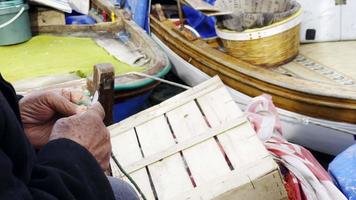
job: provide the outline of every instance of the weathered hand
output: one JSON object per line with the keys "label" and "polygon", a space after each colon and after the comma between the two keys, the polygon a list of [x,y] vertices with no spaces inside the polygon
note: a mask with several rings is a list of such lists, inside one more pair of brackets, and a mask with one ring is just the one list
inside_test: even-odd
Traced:
{"label": "weathered hand", "polygon": [[76,103],[83,99],[83,92],[79,91],[61,90],[54,90],[48,91],[35,92],[26,96],[20,100],[19,104],[22,121],[26,135],[35,148],[39,148],[46,144],[51,133],[54,124],[58,119],[62,117],[66,117],[85,111],[86,107],[76,105]]}
{"label": "weathered hand", "polygon": [[105,114],[103,109],[100,103],[96,103],[88,108],[86,112],[68,117],[59,119],[55,124],[49,139],[50,141],[61,138],[66,138],[76,142],[86,148],[96,159],[104,171],[109,168],[109,162],[111,151],[111,145],[110,140],[109,133],[108,129],[104,125],[103,121]]}

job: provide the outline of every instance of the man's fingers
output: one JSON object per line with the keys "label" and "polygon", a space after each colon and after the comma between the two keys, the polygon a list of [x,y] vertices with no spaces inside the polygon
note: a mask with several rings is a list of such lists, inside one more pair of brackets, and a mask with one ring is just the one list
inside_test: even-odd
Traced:
{"label": "man's fingers", "polygon": [[48,123],[43,125],[38,126],[26,127],[25,125],[25,132],[27,137],[30,141],[33,146],[37,149],[39,149],[43,146],[48,142],[53,125],[55,122],[56,121],[52,121]]}
{"label": "man's fingers", "polygon": [[66,98],[61,95],[54,93],[50,94],[49,93],[46,99],[49,107],[53,109],[56,112],[66,117],[71,116],[77,114],[81,110],[79,106],[71,102]]}
{"label": "man's fingers", "polygon": [[89,97],[85,97],[82,90],[78,89],[72,90],[74,89],[61,89],[61,90],[60,94],[70,101],[76,104],[77,104],[84,99],[87,98],[89,99]]}
{"label": "man's fingers", "polygon": [[88,108],[87,112],[91,112],[97,114],[95,115],[101,116],[99,117],[103,120],[105,116],[105,112],[102,106],[99,102],[97,102],[95,103],[89,107]]}

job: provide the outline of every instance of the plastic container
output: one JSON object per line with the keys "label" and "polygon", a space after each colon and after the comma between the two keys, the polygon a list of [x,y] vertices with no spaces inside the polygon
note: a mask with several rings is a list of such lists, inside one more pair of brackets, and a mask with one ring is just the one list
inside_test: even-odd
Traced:
{"label": "plastic container", "polygon": [[29,40],[32,36],[30,26],[30,22],[28,12],[29,7],[27,4],[23,4],[23,0],[14,0],[12,1],[4,1],[0,2],[0,45],[10,45],[20,43]]}
{"label": "plastic container", "polygon": [[113,110],[113,115],[114,123],[116,123],[124,119],[141,111],[147,108],[148,106],[148,99],[150,95],[152,92],[152,90],[149,91],[144,93],[137,96],[132,97],[128,99],[122,100],[118,102],[115,103]]}
{"label": "plastic container", "polygon": [[356,184],[356,144],[354,144],[346,150],[338,155],[329,165],[329,172],[332,176],[334,180],[335,183],[344,194],[345,195],[347,199],[356,199],[356,192],[355,188]]}

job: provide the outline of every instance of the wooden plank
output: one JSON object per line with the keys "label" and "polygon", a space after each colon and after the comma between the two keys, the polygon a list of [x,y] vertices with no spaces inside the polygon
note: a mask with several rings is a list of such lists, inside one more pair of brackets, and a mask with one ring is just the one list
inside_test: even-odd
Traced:
{"label": "wooden plank", "polygon": [[152,107],[135,115],[116,124],[109,127],[109,129],[114,135],[119,134],[126,131],[132,127],[138,126],[152,119],[160,116],[168,112],[197,98],[215,90],[221,87],[225,87],[219,77],[217,76],[193,88],[175,96],[169,99],[158,105]]}
{"label": "wooden plank", "polygon": [[92,91],[92,96],[96,92],[100,93],[99,94],[99,101],[103,107],[105,112],[105,115],[104,122],[106,126],[113,124],[113,116],[114,94],[114,86],[115,74],[115,70],[112,64],[106,63],[104,64],[98,64],[94,66],[94,74],[93,79],[94,87],[94,91]]}
{"label": "wooden plank", "polygon": [[151,13],[155,15],[155,18],[156,16],[158,20],[162,22],[163,21],[167,20],[167,17],[166,19],[165,14],[162,8],[161,4],[157,3],[158,4],[152,5],[152,9]]}
{"label": "wooden plank", "polygon": [[[222,176],[230,172],[229,167],[224,158],[222,153],[221,153],[218,145],[214,139],[210,139],[202,143],[197,145],[193,147],[183,151],[184,156],[194,179],[195,183],[198,185],[204,184],[217,177]],[[166,114],[168,118],[178,143],[188,140],[210,129],[207,124],[198,107],[194,101],[192,101],[171,111]]]}
{"label": "wooden plank", "polygon": [[213,199],[216,200],[225,200],[233,199],[256,200],[288,200],[288,197],[285,192],[283,187],[283,183],[278,180],[279,175],[279,171],[276,169],[275,171],[271,172],[260,178],[251,182],[251,184],[247,184],[234,190],[229,191]]}
{"label": "wooden plank", "polygon": [[120,163],[124,167],[142,159],[143,157],[140,150],[134,129],[132,127],[132,129],[122,134],[118,137],[111,137],[112,149],[112,151],[115,156]]}
{"label": "wooden plank", "polygon": [[[233,129],[228,131],[224,134],[218,135],[218,138],[227,156],[234,168],[234,169],[238,170],[242,166],[252,162],[270,155],[265,148],[262,143],[257,137],[255,132],[249,123],[245,123],[238,128],[240,129]],[[204,96],[198,98],[197,100],[200,106],[207,118],[207,120],[212,127],[217,127],[222,125],[226,123],[229,119],[233,119],[243,115],[242,111],[238,107],[229,94],[226,88],[221,88],[217,90]]]}
{"label": "wooden plank", "polygon": [[[270,157],[268,157],[251,163],[241,171],[237,171],[235,170],[224,176],[217,177],[217,178],[186,193],[180,195],[173,198],[174,200],[191,199],[197,199],[206,200],[211,199],[222,200],[233,199],[256,200],[278,200],[287,198],[286,194],[275,163]],[[252,180],[252,173],[257,180]]]}
{"label": "wooden plank", "polygon": [[241,170],[241,167],[250,163],[254,161],[259,160],[266,157],[270,157],[270,155],[265,148],[259,139],[256,135],[254,135],[248,138],[241,138],[242,133],[246,131],[251,133],[251,128],[248,126],[244,126],[238,131],[232,131],[220,136],[219,140],[225,151],[229,159],[235,170]]}
{"label": "wooden plank", "polygon": [[226,87],[223,87],[218,89],[203,96],[197,98],[197,100],[207,119],[212,127],[214,127],[219,126],[227,121],[231,121],[231,119],[237,118],[243,115],[243,113],[239,107],[236,104],[229,93]]}
{"label": "wooden plank", "polygon": [[39,26],[58,25],[65,25],[65,14],[62,12],[56,10],[52,10],[44,8],[36,8],[36,6],[33,10],[33,12],[30,12],[31,26]]}
{"label": "wooden plank", "polygon": [[[142,155],[139,147],[134,129],[132,129],[120,135],[120,137],[111,137],[112,147],[112,151],[114,155],[121,165],[125,168],[125,166],[142,159]],[[154,199],[153,192],[150,185],[149,178],[146,172],[145,167],[144,169],[137,171],[134,173],[130,174],[134,181],[135,181],[148,199]],[[122,173],[118,171],[117,165],[111,165],[114,178],[115,177],[122,177]]]}
{"label": "wooden plank", "polygon": [[214,137],[215,136],[223,134],[228,131],[231,131],[231,129],[238,129],[246,123],[248,123],[245,118],[244,119],[243,117],[236,120],[227,123],[223,126],[212,129],[209,129],[208,131],[193,137],[190,139],[173,145],[161,151],[150,156],[146,156],[145,158],[125,167],[126,171],[130,173],[134,172],[163,159],[175,154],[180,151],[182,151],[197,145],[206,141]]}
{"label": "wooden plank", "polygon": [[[192,184],[181,157],[178,153],[171,156],[153,164],[148,167],[152,178],[153,183],[159,199],[167,199],[178,194],[189,190],[193,188]],[[175,144],[173,137],[168,124],[167,123],[166,119],[163,115],[153,119],[141,125],[136,127],[137,134],[139,139],[144,156],[149,156],[168,148]]]}
{"label": "wooden plank", "polygon": [[[16,84],[14,84],[15,89],[17,94],[25,96],[35,91],[51,90],[56,89],[81,89],[85,88],[86,84],[86,80],[84,79],[76,79],[78,80],[73,80],[69,81],[65,80],[64,82],[60,83],[51,84],[44,86],[39,86],[37,85],[33,87],[30,86],[23,90],[19,89],[19,91],[16,87]],[[28,85],[35,82],[41,82],[43,81],[39,80],[43,78],[35,78],[21,83],[21,85]],[[48,79],[52,79],[59,78],[56,76],[50,76],[52,77],[48,77]],[[43,79],[47,79],[47,77],[44,77]]]}
{"label": "wooden plank", "polygon": [[79,33],[85,32],[89,33],[90,32],[99,32],[103,31],[108,32],[112,32],[116,30],[123,30],[124,26],[123,20],[119,20],[115,22],[106,22],[100,23],[93,25],[79,25],[81,26],[75,25],[57,25],[41,26],[31,27],[32,31],[35,33],[43,34],[44,33],[54,33],[61,34],[66,33],[81,32]]}

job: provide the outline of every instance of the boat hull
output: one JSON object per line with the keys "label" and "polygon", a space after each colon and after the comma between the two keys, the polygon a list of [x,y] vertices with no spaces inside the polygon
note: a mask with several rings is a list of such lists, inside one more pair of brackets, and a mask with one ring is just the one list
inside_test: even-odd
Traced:
{"label": "boat hull", "polygon": [[[351,132],[356,132],[356,125],[354,124],[342,123],[318,119],[309,117],[281,109],[278,109],[282,122],[284,137],[290,141],[304,146],[317,151],[333,155],[336,155],[344,150],[356,142],[356,136]],[[208,74],[204,72],[182,58],[169,47],[154,34],[152,34],[152,37],[157,43],[166,53],[173,65],[173,72],[179,76],[184,82],[191,86],[194,86],[210,78]],[[243,108],[252,98],[235,89],[229,88],[231,94],[236,102]]]}

